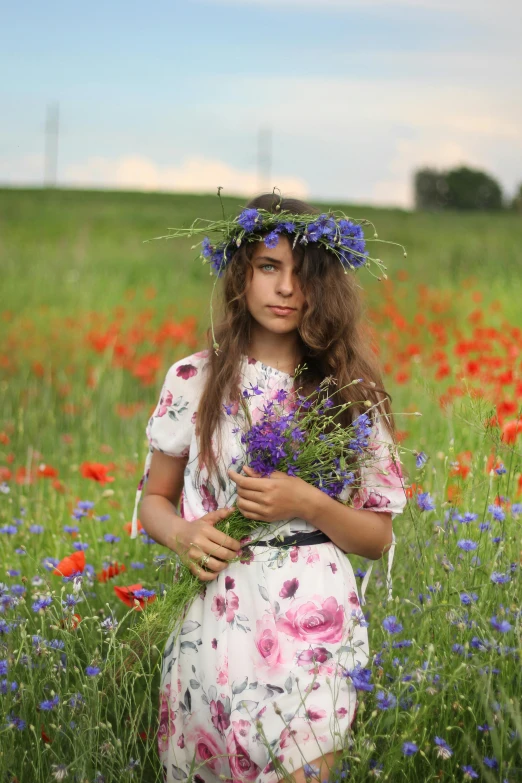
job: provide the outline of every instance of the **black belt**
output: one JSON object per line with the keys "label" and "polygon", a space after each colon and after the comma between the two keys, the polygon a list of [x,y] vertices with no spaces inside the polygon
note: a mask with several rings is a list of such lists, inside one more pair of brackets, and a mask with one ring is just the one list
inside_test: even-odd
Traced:
{"label": "black belt", "polygon": [[331,542],[331,539],[324,533],[320,531],[315,531],[311,533],[304,532],[281,538],[274,538],[264,541],[257,541],[251,544],[249,543],[245,546],[265,546],[282,547],[297,546],[312,545]]}

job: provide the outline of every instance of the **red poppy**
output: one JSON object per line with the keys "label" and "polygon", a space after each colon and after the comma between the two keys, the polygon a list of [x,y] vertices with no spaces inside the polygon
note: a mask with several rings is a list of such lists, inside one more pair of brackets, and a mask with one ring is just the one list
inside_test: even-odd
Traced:
{"label": "red poppy", "polygon": [[[141,611],[145,603],[154,601],[156,597],[155,595],[148,599],[135,597],[134,593],[144,588],[140,583],[139,583],[129,586],[116,586],[113,588],[115,593],[119,599],[131,608],[135,608],[136,610]],[[135,605],[135,601],[139,601],[139,605]]]}
{"label": "red poppy", "polygon": [[102,484],[113,482],[116,478],[107,476],[107,472],[114,469],[115,465],[113,463],[106,465],[94,462],[84,462],[80,467],[81,475],[86,478],[92,479]]}
{"label": "red poppy", "polygon": [[98,580],[103,583],[117,575],[127,570],[125,564],[118,564],[116,561],[100,572],[97,575]]}
{"label": "red poppy", "polygon": [[75,613],[64,618],[60,621],[60,625],[63,629],[74,631],[78,626],[82,619],[80,615]]}
{"label": "red poppy", "polygon": [[[123,529],[130,535],[131,535],[132,529],[132,521],[128,522],[123,525]],[[144,531],[144,529],[139,519],[137,520],[138,532]]]}
{"label": "red poppy", "polygon": [[48,744],[52,743],[52,742],[51,738],[47,735],[44,729],[43,724],[41,724],[41,737],[44,743]]}
{"label": "red poppy", "polygon": [[54,569],[53,574],[56,575],[69,577],[78,572],[83,573],[85,566],[85,551],[77,551],[72,554],[63,558]]}
{"label": "red poppy", "polygon": [[503,441],[509,444],[515,444],[517,437],[522,431],[522,419],[516,419],[505,422],[502,428],[502,432],[501,437]]}

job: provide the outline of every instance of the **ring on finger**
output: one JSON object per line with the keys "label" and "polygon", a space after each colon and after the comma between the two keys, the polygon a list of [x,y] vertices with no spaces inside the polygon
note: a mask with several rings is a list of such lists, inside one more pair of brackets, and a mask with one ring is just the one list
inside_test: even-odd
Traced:
{"label": "ring on finger", "polygon": [[205,554],[204,556],[200,558],[200,563],[202,567],[205,567],[210,559],[210,554]]}

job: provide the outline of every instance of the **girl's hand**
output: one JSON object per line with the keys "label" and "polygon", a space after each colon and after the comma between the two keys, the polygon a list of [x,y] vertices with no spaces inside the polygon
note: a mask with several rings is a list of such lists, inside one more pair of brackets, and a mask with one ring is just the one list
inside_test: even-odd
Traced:
{"label": "girl's hand", "polygon": [[[177,533],[170,545],[171,549],[176,552],[194,575],[204,582],[213,581],[228,565],[230,561],[238,557],[241,547],[238,541],[215,528],[215,525],[234,512],[234,508],[225,507],[208,513],[198,519],[186,524],[182,531]],[[201,563],[202,557],[206,560]],[[207,554],[210,558],[204,558]]]}
{"label": "girl's hand", "polygon": [[275,471],[268,477],[264,478],[249,466],[245,465],[242,470],[248,475],[243,477],[231,468],[226,472],[237,487],[237,507],[246,518],[270,523],[302,516],[303,511],[310,485],[298,477],[290,476],[280,471]]}

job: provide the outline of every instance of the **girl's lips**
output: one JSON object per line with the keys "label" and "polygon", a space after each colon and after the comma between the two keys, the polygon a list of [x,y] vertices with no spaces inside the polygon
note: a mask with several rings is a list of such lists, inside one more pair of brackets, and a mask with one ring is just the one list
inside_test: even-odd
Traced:
{"label": "girl's lips", "polygon": [[284,308],[273,306],[269,306],[269,307],[275,314],[285,316],[283,315],[288,315],[294,312],[296,310],[293,308]]}

